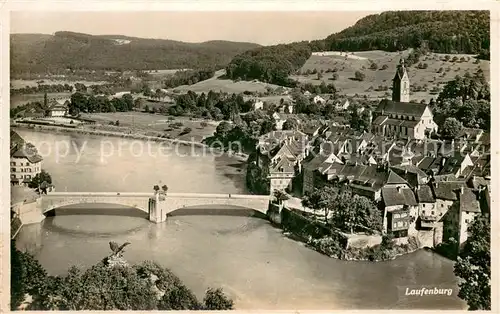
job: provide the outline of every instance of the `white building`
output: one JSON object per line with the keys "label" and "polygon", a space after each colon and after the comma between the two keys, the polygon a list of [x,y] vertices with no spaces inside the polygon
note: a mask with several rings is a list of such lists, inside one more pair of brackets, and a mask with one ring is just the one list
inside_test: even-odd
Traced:
{"label": "white building", "polygon": [[318,95],[317,95],[313,98],[313,102],[319,104],[317,103],[321,104],[325,104],[326,102],[326,100],[320,96]]}
{"label": "white building", "polygon": [[15,146],[11,151],[10,165],[11,167],[11,184],[16,185],[27,185],[37,174],[41,173],[41,167],[42,157],[36,154],[36,150],[31,149],[27,146],[23,145],[24,146]]}

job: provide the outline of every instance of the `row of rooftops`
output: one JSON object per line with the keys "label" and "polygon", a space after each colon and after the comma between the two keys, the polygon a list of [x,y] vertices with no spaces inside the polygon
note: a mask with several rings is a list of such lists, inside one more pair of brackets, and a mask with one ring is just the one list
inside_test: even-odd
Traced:
{"label": "row of rooftops", "polygon": [[[319,151],[310,145],[317,137],[309,136],[299,131],[288,130],[284,131],[274,131],[259,137],[259,149],[264,153],[272,157],[279,152],[281,146],[287,145],[296,155],[305,151],[318,153],[322,159],[306,160],[311,165],[303,164],[307,168],[314,167],[314,163],[323,163],[332,153],[342,163],[375,164],[388,162],[390,166],[399,166],[403,164],[407,164],[423,173],[432,173],[436,175],[454,174],[460,172],[463,177],[468,177],[472,175],[481,175],[488,172],[490,163],[489,146],[483,143],[489,143],[489,134],[471,129],[471,133],[475,134],[473,139],[465,138],[455,141],[447,141],[427,139],[398,141],[369,133],[360,133],[348,128],[336,126],[330,126],[320,130],[322,138],[326,138],[319,146]],[[468,165],[465,169],[461,169],[462,164],[467,157],[474,165]],[[479,139],[476,134],[481,134]]]}

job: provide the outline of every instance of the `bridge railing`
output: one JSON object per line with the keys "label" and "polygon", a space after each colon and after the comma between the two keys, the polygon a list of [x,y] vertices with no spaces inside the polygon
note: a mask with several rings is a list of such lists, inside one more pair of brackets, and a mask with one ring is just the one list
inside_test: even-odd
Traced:
{"label": "bridge railing", "polygon": [[[155,193],[147,192],[51,192],[43,196],[65,197],[86,197],[84,196],[93,197],[117,196],[132,197],[153,197]],[[167,198],[171,197],[184,198],[221,198],[244,199],[252,199],[261,200],[268,199],[271,197],[267,195],[258,195],[236,194],[221,194],[199,193],[167,193]]]}

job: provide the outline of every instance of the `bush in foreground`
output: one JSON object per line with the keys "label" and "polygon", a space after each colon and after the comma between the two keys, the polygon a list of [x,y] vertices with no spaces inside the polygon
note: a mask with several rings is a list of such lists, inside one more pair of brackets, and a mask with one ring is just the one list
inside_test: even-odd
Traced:
{"label": "bush in foreground", "polygon": [[202,303],[196,297],[169,269],[163,268],[154,262],[146,261],[136,265],[121,264],[112,266],[102,261],[86,270],[82,270],[76,267],[71,267],[66,276],[49,276],[40,264],[31,254],[18,251],[12,242],[11,251],[11,309],[15,310],[21,307],[30,310],[177,310],[221,310],[232,309],[233,301],[226,296],[221,289],[208,289]]}

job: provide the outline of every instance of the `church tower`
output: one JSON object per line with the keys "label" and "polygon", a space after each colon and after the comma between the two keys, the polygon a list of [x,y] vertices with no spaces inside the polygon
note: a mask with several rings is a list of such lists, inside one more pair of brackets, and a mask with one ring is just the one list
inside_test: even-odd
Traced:
{"label": "church tower", "polygon": [[410,84],[408,74],[405,67],[404,63],[404,59],[401,59],[396,72],[393,82],[392,100],[396,102],[409,102],[410,90]]}

